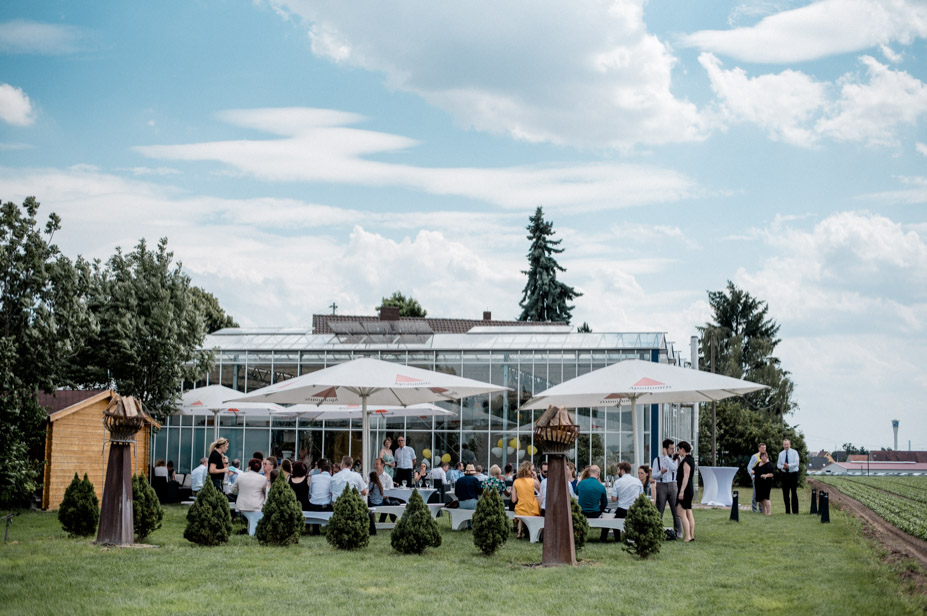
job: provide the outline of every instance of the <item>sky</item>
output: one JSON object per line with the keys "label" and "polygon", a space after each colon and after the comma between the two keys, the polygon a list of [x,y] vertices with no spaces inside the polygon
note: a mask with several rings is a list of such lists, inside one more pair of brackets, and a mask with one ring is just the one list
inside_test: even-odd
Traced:
{"label": "sky", "polygon": [[907,0],[727,1],[656,0],[491,2],[247,0],[166,0],[162,2],[5,0],[0,7],[0,199],[19,202],[31,194],[64,221],[54,240],[69,257],[102,258],[164,236],[182,268],[244,326],[311,327],[312,313],[373,314],[382,297],[399,290],[418,299],[430,316],[514,319],[525,283],[528,217],[541,205],[563,243],[561,280],[583,293],[575,302],[573,325],[588,322],[594,331],[663,331],[687,355],[690,336],[711,317],[707,294],[732,282],[768,303],[770,316],[781,325],[778,355],[795,382],[796,423],[813,451],[850,442],[871,448],[892,447],[891,419],[900,419],[899,448],[927,449],[927,375],[919,355],[927,340],[927,3]]}

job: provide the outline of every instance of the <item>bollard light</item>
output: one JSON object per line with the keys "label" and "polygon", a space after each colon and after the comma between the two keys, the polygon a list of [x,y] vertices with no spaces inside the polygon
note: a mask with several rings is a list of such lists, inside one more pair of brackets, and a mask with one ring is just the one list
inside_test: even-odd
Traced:
{"label": "bollard light", "polygon": [[826,492],[821,492],[821,523],[830,523],[829,508],[829,494]]}
{"label": "bollard light", "polygon": [[733,497],[730,516],[731,521],[739,522],[739,492],[735,490],[733,493]]}
{"label": "bollard light", "polygon": [[817,495],[817,490],[812,488],[811,493],[811,505],[810,514],[814,515],[818,514]]}

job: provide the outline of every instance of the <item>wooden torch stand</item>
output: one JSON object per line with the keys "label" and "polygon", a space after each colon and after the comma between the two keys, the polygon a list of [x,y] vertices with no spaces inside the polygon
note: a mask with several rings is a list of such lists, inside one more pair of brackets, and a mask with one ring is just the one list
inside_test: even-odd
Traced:
{"label": "wooden torch stand", "polygon": [[96,543],[114,545],[132,545],[134,541],[133,510],[131,471],[131,443],[119,442],[110,442],[110,448],[102,501],[100,521]]}
{"label": "wooden torch stand", "polygon": [[548,471],[542,558],[542,565],[577,565],[573,533],[572,513],[567,476],[567,467],[564,454],[553,454],[548,456]]}

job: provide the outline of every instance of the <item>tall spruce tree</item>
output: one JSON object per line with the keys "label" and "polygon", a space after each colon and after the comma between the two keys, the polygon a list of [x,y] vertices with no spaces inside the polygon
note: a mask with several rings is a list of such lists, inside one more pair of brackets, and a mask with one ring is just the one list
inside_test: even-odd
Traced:
{"label": "tall spruce tree", "polygon": [[527,227],[531,244],[528,254],[529,269],[521,272],[529,277],[519,304],[523,311],[517,320],[524,321],[570,323],[573,307],[567,303],[583,295],[557,279],[557,271],[565,273],[566,269],[559,265],[554,256],[563,252],[564,248],[558,248],[563,239],[552,239],[555,232],[551,222],[544,220],[542,207],[538,206]]}

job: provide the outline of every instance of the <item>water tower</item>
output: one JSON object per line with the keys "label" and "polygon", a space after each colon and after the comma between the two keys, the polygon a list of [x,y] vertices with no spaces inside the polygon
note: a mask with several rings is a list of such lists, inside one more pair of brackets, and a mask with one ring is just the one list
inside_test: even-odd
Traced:
{"label": "water tower", "polygon": [[893,418],[892,424],[894,435],[894,446],[893,450],[898,452],[898,434],[899,420]]}

